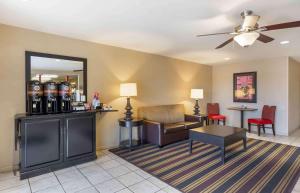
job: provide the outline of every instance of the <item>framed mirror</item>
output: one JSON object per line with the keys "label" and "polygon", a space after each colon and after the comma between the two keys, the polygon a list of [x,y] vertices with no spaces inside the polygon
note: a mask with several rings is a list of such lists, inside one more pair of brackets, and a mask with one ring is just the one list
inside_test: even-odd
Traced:
{"label": "framed mirror", "polygon": [[[87,90],[87,58],[82,58],[51,54],[26,51],[25,56],[26,61],[25,62],[26,66],[25,73],[25,89],[28,82],[31,81],[36,80],[43,84],[47,82],[54,82],[59,83],[65,81],[70,82],[71,97],[72,101],[76,101],[76,94],[80,93],[83,97],[84,101],[81,102],[86,102]],[[27,96],[27,88],[26,91],[26,98]]]}

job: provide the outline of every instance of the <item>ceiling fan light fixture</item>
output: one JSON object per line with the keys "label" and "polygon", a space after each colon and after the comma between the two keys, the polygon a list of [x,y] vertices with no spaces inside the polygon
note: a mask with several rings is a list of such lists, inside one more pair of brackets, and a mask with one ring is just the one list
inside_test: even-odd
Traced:
{"label": "ceiling fan light fixture", "polygon": [[260,17],[261,16],[253,15],[247,15],[246,17],[245,15],[244,21],[241,28],[243,30],[255,29],[256,26],[257,28],[257,23]]}
{"label": "ceiling fan light fixture", "polygon": [[247,47],[253,44],[260,35],[258,34],[260,33],[254,32],[245,32],[247,33],[242,33],[234,37],[234,39],[239,45],[243,47]]}

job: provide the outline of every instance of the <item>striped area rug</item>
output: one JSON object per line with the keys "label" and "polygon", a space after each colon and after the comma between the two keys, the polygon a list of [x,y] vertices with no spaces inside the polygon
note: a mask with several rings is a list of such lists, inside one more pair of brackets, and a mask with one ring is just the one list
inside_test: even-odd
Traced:
{"label": "striped area rug", "polygon": [[211,192],[217,193],[230,192],[244,193],[249,192],[262,192],[260,193],[282,192],[287,193],[292,191],[300,175],[300,148],[292,146],[252,139],[248,139],[248,149],[245,153],[241,142],[226,147],[226,163],[223,165],[220,158],[220,151],[218,147],[197,142],[193,143],[193,153],[189,156],[188,149],[188,142],[184,141],[167,146],[161,149],[153,145],[145,145],[130,152],[125,149],[112,149],[110,151],[162,180],[180,191],[188,193]]}

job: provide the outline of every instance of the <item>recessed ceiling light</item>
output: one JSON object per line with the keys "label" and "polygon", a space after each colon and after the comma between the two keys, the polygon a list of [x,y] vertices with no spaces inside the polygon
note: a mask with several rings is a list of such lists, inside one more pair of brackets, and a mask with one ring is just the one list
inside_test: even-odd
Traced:
{"label": "recessed ceiling light", "polygon": [[288,40],[284,40],[286,41],[281,41],[280,44],[282,44],[282,45],[290,43]]}
{"label": "recessed ceiling light", "polygon": [[62,60],[58,59],[55,59],[56,62],[60,62]]}
{"label": "recessed ceiling light", "polygon": [[223,59],[226,60],[227,60],[227,61],[231,59],[230,57],[226,57],[226,58]]}

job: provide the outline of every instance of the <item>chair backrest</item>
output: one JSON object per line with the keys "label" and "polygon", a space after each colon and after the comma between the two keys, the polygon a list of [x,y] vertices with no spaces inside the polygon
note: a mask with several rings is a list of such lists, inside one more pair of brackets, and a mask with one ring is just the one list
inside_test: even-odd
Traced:
{"label": "chair backrest", "polygon": [[207,113],[208,115],[212,115],[212,114],[216,115],[220,114],[219,103],[207,103]]}
{"label": "chair backrest", "polygon": [[275,118],[275,116],[276,106],[271,106],[265,105],[263,106],[262,115],[262,119],[266,119],[271,120],[274,124]]}
{"label": "chair backrest", "polygon": [[183,122],[184,120],[184,115],[185,111],[184,106],[183,104],[177,104],[173,105],[166,105],[152,106],[142,107],[138,108],[138,114],[139,118],[142,118],[148,120],[154,121],[162,123],[170,123]]}

